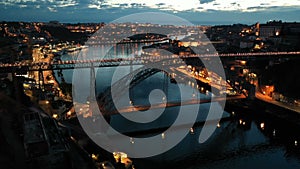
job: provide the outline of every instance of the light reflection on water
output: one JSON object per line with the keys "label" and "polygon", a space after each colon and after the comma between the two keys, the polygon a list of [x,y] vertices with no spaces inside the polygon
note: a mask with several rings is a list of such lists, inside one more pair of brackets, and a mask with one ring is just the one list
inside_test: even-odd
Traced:
{"label": "light reflection on water", "polygon": [[[286,128],[281,129],[283,135],[275,137],[267,136],[273,131],[262,131],[255,119],[248,121],[251,125],[246,126],[239,124],[239,119],[222,122],[213,135],[208,141],[202,144],[199,144],[197,139],[201,130],[201,126],[193,129],[195,133],[190,133],[181,143],[169,151],[161,155],[152,158],[144,159],[134,159],[136,168],[150,169],[159,168],[171,168],[178,169],[182,168],[193,169],[209,168],[216,169],[221,169],[226,168],[231,169],[250,168],[248,169],[259,168],[291,168],[295,169],[300,167],[300,157],[299,148],[292,143],[294,142],[283,143],[281,139],[285,140],[288,137],[299,137],[296,132],[286,133]],[[271,119],[270,122],[274,122]]]}
{"label": "light reflection on water", "polygon": [[[300,139],[299,128],[296,127],[280,120],[261,115],[257,116],[250,114],[243,115],[236,117],[245,110],[240,110],[241,112],[235,111],[233,119],[221,122],[212,136],[204,144],[199,144],[198,140],[201,129],[201,125],[192,128],[187,136],[177,146],[165,153],[151,158],[141,159],[132,159],[136,169],[163,169],[167,168],[180,169],[231,169],[275,168],[282,169],[300,169],[300,153],[299,148]],[[149,101],[145,96],[154,88],[161,88],[163,79],[163,75],[158,73],[135,87],[133,95],[134,101],[138,105]],[[110,85],[111,76],[114,72],[114,68],[102,68],[97,73],[97,81],[102,80],[97,83],[97,94],[102,92]],[[175,101],[179,99],[176,89],[176,85],[168,81],[168,95],[170,100]],[[72,80],[72,70],[64,70],[63,72],[66,82],[70,83]],[[193,91],[188,85],[186,89],[189,94]],[[199,97],[209,97],[204,94],[199,94]],[[258,113],[263,110],[255,110],[251,113]],[[169,136],[157,132],[165,138]],[[203,110],[210,106],[202,106]],[[186,84],[177,84],[181,86]],[[133,138],[131,141],[134,142]]]}

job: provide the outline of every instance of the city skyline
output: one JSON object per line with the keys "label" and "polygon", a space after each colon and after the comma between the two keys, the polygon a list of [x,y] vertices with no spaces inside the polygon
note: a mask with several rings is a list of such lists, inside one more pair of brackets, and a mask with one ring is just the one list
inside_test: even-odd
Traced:
{"label": "city skyline", "polygon": [[100,168],[113,169],[183,169],[208,168],[213,169],[228,168],[232,169],[249,168],[283,168],[287,169],[300,168],[300,79],[300,23],[300,0],[281,1],[277,0],[252,1],[240,0],[176,0],[164,2],[153,0],[1,0],[0,8],[0,168],[13,168],[34,169],[41,168],[64,169]]}
{"label": "city skyline", "polygon": [[235,23],[252,24],[256,22],[266,22],[270,20],[282,20],[288,22],[299,22],[300,6],[300,0],[294,0],[286,2],[282,1],[275,1],[267,0],[263,2],[256,0],[249,3],[247,1],[235,0],[228,1],[214,0],[189,0],[183,4],[179,1],[173,1],[172,3],[168,1],[157,1],[141,0],[143,1],[129,0],[122,1],[116,0],[101,1],[95,0],[57,0],[59,1],[49,0],[40,1],[32,0],[5,0],[0,2],[1,10],[0,21],[38,21],[47,22],[53,20],[57,20],[61,22],[77,23],[78,22],[110,22],[120,17],[135,13],[146,12],[163,12],[173,14],[188,20],[194,24],[203,25],[234,24]]}

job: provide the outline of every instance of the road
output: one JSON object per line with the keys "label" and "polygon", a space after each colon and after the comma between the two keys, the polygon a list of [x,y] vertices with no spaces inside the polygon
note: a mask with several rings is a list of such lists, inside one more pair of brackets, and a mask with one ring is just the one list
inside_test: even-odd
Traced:
{"label": "road", "polygon": [[300,114],[300,106],[292,105],[285,103],[273,100],[272,98],[259,92],[258,90],[256,93],[256,98],[265,102],[266,102],[282,107],[286,109],[291,110]]}
{"label": "road", "polygon": [[[58,83],[55,78],[53,71],[54,70],[46,70],[48,71],[44,71],[40,72],[43,74],[43,79],[40,79],[39,75],[39,71],[35,71],[28,77],[34,78],[38,85],[40,83],[41,86],[40,86],[45,93],[55,91],[59,92],[58,93],[57,97],[65,99],[66,97],[61,91],[61,90]],[[33,55],[33,63],[39,63],[41,62],[50,63],[54,57],[53,54],[47,54],[47,57],[45,58],[43,53],[41,53],[39,49],[34,49],[33,52],[32,57]],[[39,101],[40,106],[49,114],[51,115],[52,114],[55,112],[49,103],[50,102],[46,100],[44,101]],[[43,83],[46,84],[51,84],[52,86],[52,87],[51,91],[46,91],[50,89],[44,89]]]}
{"label": "road", "polygon": [[215,80],[215,79],[219,79],[221,78],[216,78],[217,76],[217,75],[213,73],[209,73],[212,75],[211,80],[209,80],[200,76],[197,76],[193,74],[192,73],[187,71],[186,69],[176,68],[175,70],[184,74],[189,77],[196,79],[204,83],[206,83],[215,88],[221,91],[225,91],[227,89],[231,87],[225,82],[227,81],[223,80]]}

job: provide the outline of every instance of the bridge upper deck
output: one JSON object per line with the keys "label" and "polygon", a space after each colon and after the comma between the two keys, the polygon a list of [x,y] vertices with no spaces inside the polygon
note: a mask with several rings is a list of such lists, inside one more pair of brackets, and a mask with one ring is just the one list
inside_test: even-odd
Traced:
{"label": "bridge upper deck", "polygon": [[300,52],[261,52],[259,53],[239,53],[217,54],[219,53],[213,54],[204,54],[190,55],[180,56],[176,55],[156,56],[151,56],[128,58],[114,58],[106,59],[108,58],[100,59],[84,59],[60,61],[43,62],[21,63],[23,62],[9,63],[0,63],[0,72],[4,73],[8,72],[17,71],[28,71],[49,70],[69,69],[80,68],[103,67],[125,66],[136,65],[141,65],[146,64],[152,62],[157,62],[175,59],[175,58],[179,58],[183,60],[190,59],[201,58],[199,59],[206,58],[218,58],[216,57],[225,58],[245,59],[250,58],[275,57],[283,57],[300,56]]}

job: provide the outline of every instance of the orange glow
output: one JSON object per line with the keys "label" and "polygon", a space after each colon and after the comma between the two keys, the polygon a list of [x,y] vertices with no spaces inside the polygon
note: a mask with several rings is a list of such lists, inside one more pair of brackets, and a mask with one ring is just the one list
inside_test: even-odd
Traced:
{"label": "orange glow", "polygon": [[263,92],[263,94],[270,96],[271,96],[274,91],[275,90],[274,85],[264,85],[266,86],[262,86],[261,88]]}

